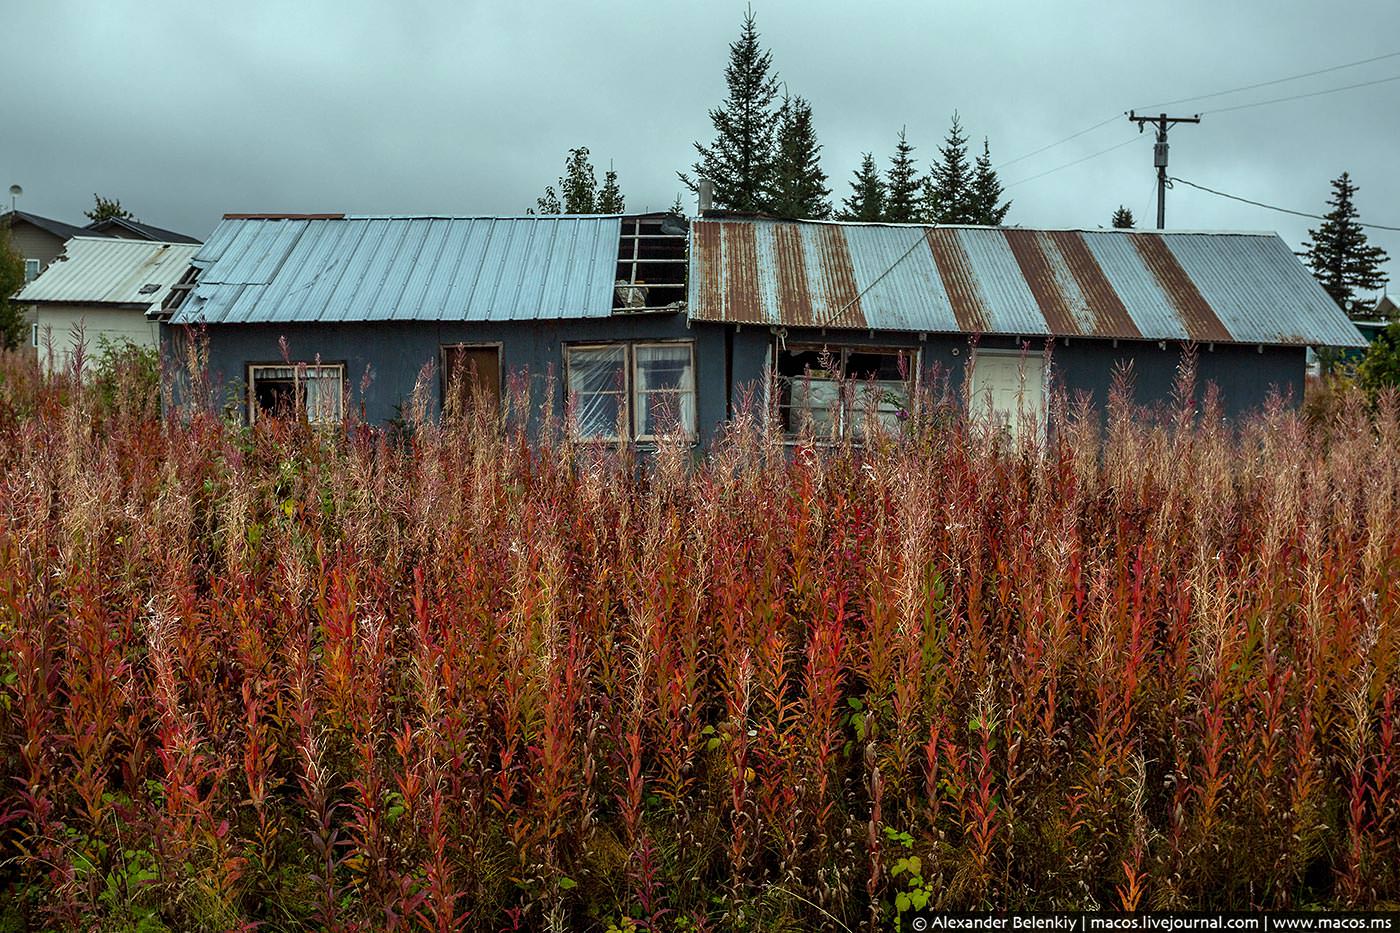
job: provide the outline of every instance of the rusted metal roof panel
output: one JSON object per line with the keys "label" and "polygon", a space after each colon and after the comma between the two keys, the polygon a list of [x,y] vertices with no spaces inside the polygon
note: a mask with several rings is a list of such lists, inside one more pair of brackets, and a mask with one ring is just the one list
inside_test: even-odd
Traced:
{"label": "rusted metal roof panel", "polygon": [[992,334],[1308,345],[1360,346],[1361,336],[1275,234],[1051,230],[1015,228],[936,227],[710,218],[693,222],[688,304],[693,319],[784,326]]}
{"label": "rusted metal roof panel", "polygon": [[253,323],[424,320],[493,321],[605,317],[611,314],[621,221],[618,216],[436,217],[274,216],[227,216],[192,263],[201,270],[197,286],[172,317],[172,323]]}

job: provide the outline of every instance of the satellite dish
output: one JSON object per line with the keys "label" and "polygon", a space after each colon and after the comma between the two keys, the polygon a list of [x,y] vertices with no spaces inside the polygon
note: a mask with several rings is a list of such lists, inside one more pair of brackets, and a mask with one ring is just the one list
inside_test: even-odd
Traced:
{"label": "satellite dish", "polygon": [[23,190],[21,186],[17,184],[12,184],[9,188],[9,193],[14,197],[23,196]]}

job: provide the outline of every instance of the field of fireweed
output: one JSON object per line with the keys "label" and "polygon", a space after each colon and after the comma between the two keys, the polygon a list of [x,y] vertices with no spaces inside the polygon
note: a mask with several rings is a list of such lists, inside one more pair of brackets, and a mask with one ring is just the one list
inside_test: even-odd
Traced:
{"label": "field of fireweed", "polygon": [[517,383],[503,427],[480,415],[407,421],[393,432],[352,424],[333,435],[268,417],[251,430],[197,411],[161,422],[152,400],[114,380],[48,379],[11,358],[0,372],[0,925],[114,929],[889,930],[910,907],[1107,908],[1372,906],[1400,901],[1400,646],[1400,405],[1346,397],[1314,424],[1280,405],[1232,432],[1184,375],[1175,407],[1149,416],[1116,397],[1108,418],[1060,402],[1044,452],[991,435],[927,393],[899,439],[879,437],[862,448],[785,444],[757,418],[741,418],[705,458],[674,442],[649,455],[566,442],[555,423],[527,435],[523,415],[542,403]]}

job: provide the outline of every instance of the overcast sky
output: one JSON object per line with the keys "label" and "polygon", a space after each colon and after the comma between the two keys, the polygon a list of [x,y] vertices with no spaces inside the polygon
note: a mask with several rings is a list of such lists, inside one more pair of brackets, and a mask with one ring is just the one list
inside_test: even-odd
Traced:
{"label": "overcast sky", "polygon": [[[346,2],[3,2],[8,90],[0,99],[0,186],[22,184],[21,209],[76,223],[96,192],[118,198],[142,220],[205,238],[225,211],[518,214],[559,174],[568,148],[587,144],[599,169],[615,165],[630,209],[664,209],[681,190],[674,172],[691,164],[693,140],[713,137],[706,111],[723,100],[727,46],[740,29],[744,2]],[[865,149],[886,160],[903,125],[926,166],[956,109],[973,138],[989,137],[994,163],[1007,162],[1126,111],[1400,51],[1400,3],[1256,0],[923,2],[753,1],[760,31],[787,91],[809,98],[835,196],[849,195],[848,179]],[[1400,75],[1398,56],[1361,66],[1166,108],[1175,115],[1204,111],[1203,124],[1173,130],[1170,173],[1215,188],[1295,210],[1322,212],[1332,178],[1347,169],[1360,185],[1361,220],[1400,227],[1400,81],[1230,112],[1220,109]],[[1014,204],[1007,223],[1057,227],[1103,227],[1121,202],[1147,227],[1156,216],[1151,144],[1125,117],[1000,170]],[[1312,222],[1178,187],[1167,194],[1169,228],[1277,230],[1296,248]],[[1400,257],[1400,233],[1372,231],[1372,241]],[[1034,177],[1121,143],[1126,145],[1073,166]]]}

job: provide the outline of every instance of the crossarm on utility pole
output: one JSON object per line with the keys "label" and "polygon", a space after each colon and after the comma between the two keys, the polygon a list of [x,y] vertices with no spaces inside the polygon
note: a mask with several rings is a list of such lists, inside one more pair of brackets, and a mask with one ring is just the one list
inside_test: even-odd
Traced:
{"label": "crossarm on utility pole", "polygon": [[1168,144],[1168,129],[1170,125],[1178,123],[1200,123],[1200,114],[1189,117],[1171,117],[1164,113],[1154,116],[1140,116],[1131,110],[1128,116],[1130,121],[1138,124],[1140,132],[1144,130],[1147,123],[1155,124],[1157,131],[1156,142],[1154,148],[1154,164],[1158,175],[1157,229],[1165,229],[1165,192],[1167,184]]}

